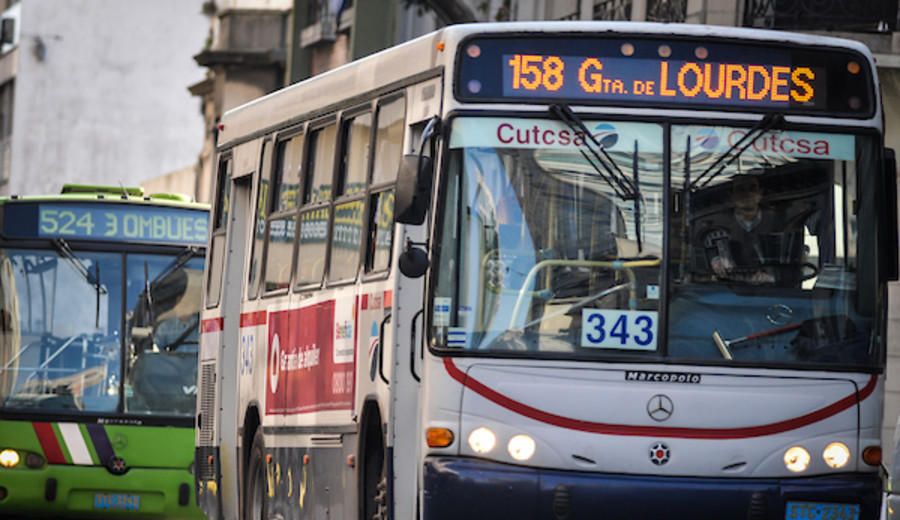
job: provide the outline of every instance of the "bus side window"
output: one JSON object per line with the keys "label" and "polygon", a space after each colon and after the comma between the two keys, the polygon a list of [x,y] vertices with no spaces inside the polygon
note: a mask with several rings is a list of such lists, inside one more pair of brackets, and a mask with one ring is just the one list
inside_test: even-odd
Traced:
{"label": "bus side window", "polygon": [[346,119],[342,125],[342,143],[339,168],[336,183],[335,202],[331,252],[329,264],[329,280],[351,280],[355,278],[358,271],[363,224],[364,198],[369,161],[372,130],[372,115],[370,111]]}
{"label": "bus side window", "polygon": [[384,271],[390,267],[390,263],[394,223],[394,192],[393,187],[403,153],[403,133],[405,125],[405,99],[401,97],[379,104],[377,113],[376,132],[372,161],[371,188],[369,218],[369,249],[366,256],[366,273]]}
{"label": "bus side window", "polygon": [[296,265],[295,280],[296,285],[307,285],[320,284],[323,278],[328,237],[328,224],[331,210],[330,203],[332,192],[333,162],[337,129],[335,123],[310,132],[307,147],[306,171],[300,217],[298,260]]}
{"label": "bus side window", "polygon": [[264,287],[266,292],[286,290],[290,282],[293,246],[297,217],[296,210],[298,205],[302,164],[302,155],[305,135],[301,134],[279,143],[277,154],[277,165],[273,172],[269,188],[272,192],[271,211],[266,231],[265,248],[265,265],[263,273]]}
{"label": "bus side window", "polygon": [[207,285],[207,307],[218,307],[221,296],[226,237],[230,200],[230,191],[233,168],[233,158],[229,156],[223,158],[219,164],[219,168],[216,185],[215,212],[213,217],[211,237],[211,245],[209,253],[209,265]]}
{"label": "bus side window", "polygon": [[272,180],[273,167],[272,163],[273,147],[270,140],[263,143],[261,172],[259,182],[255,212],[255,221],[253,229],[253,238],[251,260],[248,277],[247,297],[254,300],[259,294],[259,282],[261,275],[268,215],[271,211],[270,189]]}

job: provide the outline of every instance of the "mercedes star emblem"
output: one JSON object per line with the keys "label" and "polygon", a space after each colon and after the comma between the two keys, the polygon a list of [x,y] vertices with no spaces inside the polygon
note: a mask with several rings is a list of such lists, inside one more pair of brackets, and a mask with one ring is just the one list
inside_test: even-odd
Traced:
{"label": "mercedes star emblem", "polygon": [[667,395],[657,394],[650,398],[647,405],[647,411],[650,417],[656,421],[662,422],[668,419],[672,414],[674,410],[674,405],[672,401]]}

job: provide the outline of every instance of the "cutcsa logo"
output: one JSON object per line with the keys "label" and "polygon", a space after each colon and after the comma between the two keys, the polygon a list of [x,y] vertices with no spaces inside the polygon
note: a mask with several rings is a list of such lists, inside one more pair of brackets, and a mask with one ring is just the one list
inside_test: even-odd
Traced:
{"label": "cutcsa logo", "polygon": [[618,131],[614,126],[608,123],[601,123],[594,127],[593,136],[596,141],[604,148],[607,149],[614,147],[618,140]]}
{"label": "cutcsa logo", "polygon": [[717,148],[719,144],[720,138],[714,129],[700,129],[693,139],[694,143],[704,150],[713,150]]}

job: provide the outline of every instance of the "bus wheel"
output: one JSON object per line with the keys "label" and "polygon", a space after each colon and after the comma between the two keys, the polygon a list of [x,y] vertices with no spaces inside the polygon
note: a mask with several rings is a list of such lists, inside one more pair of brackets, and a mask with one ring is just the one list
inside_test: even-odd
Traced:
{"label": "bus wheel", "polygon": [[387,520],[387,482],[386,473],[383,469],[381,478],[376,487],[376,491],[373,502],[373,511],[372,520]]}
{"label": "bus wheel", "polygon": [[384,441],[376,421],[376,425],[369,429],[365,439],[365,448],[362,489],[363,506],[362,515],[363,520],[387,520],[388,500],[388,483]]}
{"label": "bus wheel", "polygon": [[266,503],[266,471],[264,438],[261,430],[257,430],[253,439],[244,484],[244,494],[245,498],[243,520],[262,520],[267,518]]}

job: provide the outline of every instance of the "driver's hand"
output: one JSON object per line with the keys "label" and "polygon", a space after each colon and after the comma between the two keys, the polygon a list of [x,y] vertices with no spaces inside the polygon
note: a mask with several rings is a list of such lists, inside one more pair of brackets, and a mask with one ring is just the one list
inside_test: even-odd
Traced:
{"label": "driver's hand", "polygon": [[727,275],[734,267],[733,263],[730,259],[723,257],[717,256],[711,260],[711,266],[714,272],[718,276],[723,277]]}
{"label": "driver's hand", "polygon": [[775,283],[775,278],[767,272],[763,271],[757,271],[751,276],[750,283],[754,285],[772,284]]}

